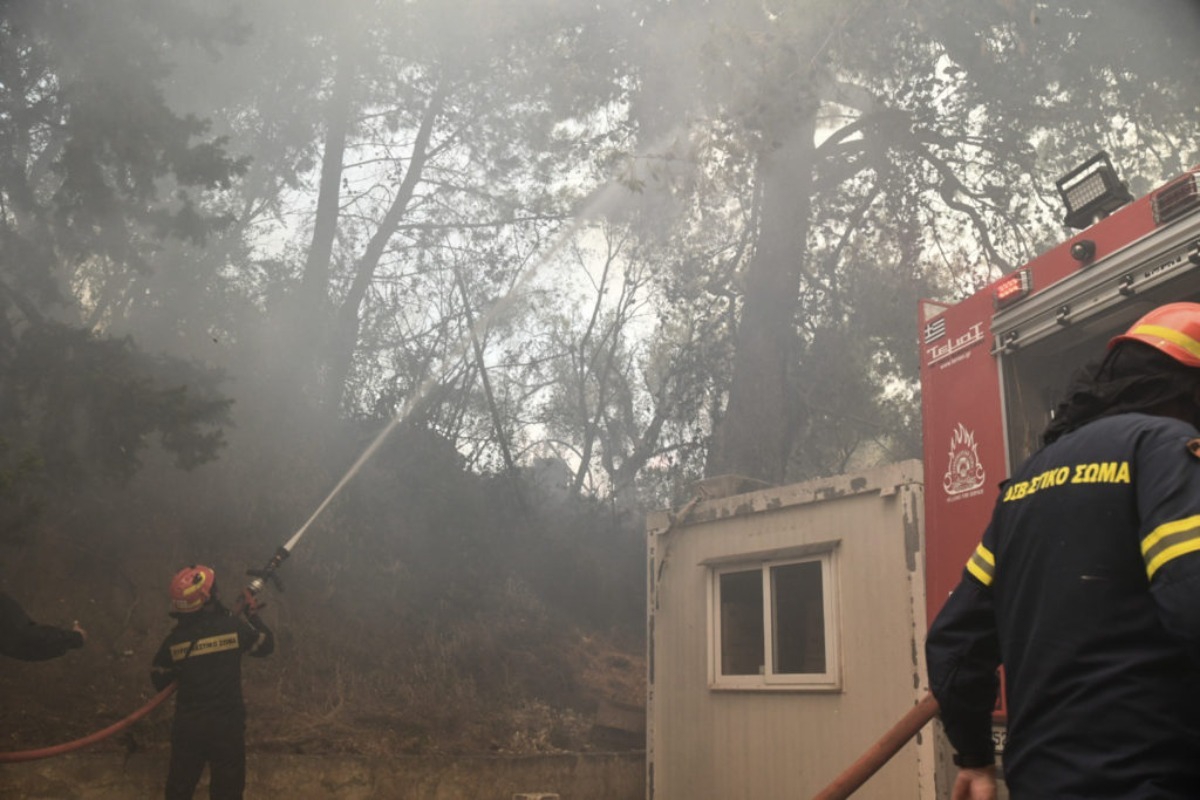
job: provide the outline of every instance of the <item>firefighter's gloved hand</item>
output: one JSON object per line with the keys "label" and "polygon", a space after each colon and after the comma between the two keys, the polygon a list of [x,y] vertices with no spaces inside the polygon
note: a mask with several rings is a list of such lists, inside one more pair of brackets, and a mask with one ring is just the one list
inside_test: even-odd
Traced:
{"label": "firefighter's gloved hand", "polygon": [[265,607],[266,603],[262,601],[258,600],[257,596],[249,589],[243,589],[242,595],[243,611],[247,616],[252,616],[258,613],[258,611]]}

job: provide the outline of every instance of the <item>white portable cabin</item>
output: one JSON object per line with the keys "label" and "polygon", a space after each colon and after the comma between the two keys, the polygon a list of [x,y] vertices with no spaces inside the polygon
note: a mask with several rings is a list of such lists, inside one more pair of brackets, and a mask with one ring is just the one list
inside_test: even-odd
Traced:
{"label": "white portable cabin", "polygon": [[[650,800],[722,800],[812,797],[854,761],[926,693],[923,647],[925,627],[922,467],[919,461],[907,461],[861,473],[725,496],[709,491],[676,511],[659,511],[648,518],[648,658],[647,793]],[[934,797],[934,748],[928,726],[854,796],[866,800],[928,800]]]}

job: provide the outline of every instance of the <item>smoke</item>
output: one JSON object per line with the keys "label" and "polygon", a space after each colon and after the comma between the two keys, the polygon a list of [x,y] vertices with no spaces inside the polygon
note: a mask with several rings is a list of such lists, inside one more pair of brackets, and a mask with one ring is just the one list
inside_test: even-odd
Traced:
{"label": "smoke", "polygon": [[[310,635],[306,658],[337,651],[338,618],[367,640],[404,625],[432,652],[445,645],[420,622],[463,607],[486,634],[489,600],[553,627],[558,607],[591,624],[637,621],[636,609],[585,603],[584,594],[640,598],[637,513],[672,501],[700,471],[714,428],[725,415],[738,326],[754,259],[784,241],[766,272],[796,269],[798,296],[782,316],[802,342],[787,365],[814,387],[804,470],[857,462],[844,450],[869,437],[849,417],[879,418],[871,388],[911,385],[913,355],[873,350],[906,346],[909,293],[969,281],[1026,258],[1058,232],[1051,179],[1080,154],[1105,146],[1126,173],[1155,184],[1200,158],[1194,128],[1199,10],[1194,3],[988,3],[949,10],[943,2],[593,2],[589,0],[425,0],[421,2],[129,2],[65,38],[74,72],[131,52],[177,118],[158,121],[190,132],[197,160],[221,151],[246,171],[194,188],[166,170],[150,170],[130,263],[89,253],[66,282],[72,301],[54,310],[93,332],[199,365],[234,406],[219,460],[182,472],[158,443],[147,443],[132,483],[68,486],[25,557],[54,585],[86,584],[104,610],[96,635],[121,652],[142,647],[160,630],[162,583],[180,563],[211,562],[233,583],[286,542],[297,554],[281,572],[301,587],[272,602],[282,627]],[[28,137],[39,198],[55,198],[53,130]],[[204,212],[220,222],[201,236],[156,236],[159,210]],[[120,573],[113,589],[87,568],[101,550]],[[844,332],[851,325],[870,342],[859,370]],[[900,435],[856,450],[859,458],[916,437]],[[3,89],[0,120],[17,121],[12,87]],[[552,474],[557,485],[543,492],[524,473]],[[99,106],[127,119],[120,92]],[[192,34],[157,38],[163,20]],[[316,633],[298,608],[334,629]],[[521,509],[510,472],[531,502]],[[136,153],[141,138],[113,140]],[[115,168],[97,181],[129,178]],[[638,302],[615,303],[628,287]]]}

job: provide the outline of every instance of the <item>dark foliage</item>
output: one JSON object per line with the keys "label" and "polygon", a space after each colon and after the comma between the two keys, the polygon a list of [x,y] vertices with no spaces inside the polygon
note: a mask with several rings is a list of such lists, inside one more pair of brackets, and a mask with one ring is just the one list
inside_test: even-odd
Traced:
{"label": "dark foliage", "polygon": [[0,436],[5,442],[0,508],[9,523],[28,518],[40,499],[95,478],[124,479],[135,471],[146,440],[154,434],[182,468],[189,468],[215,457],[230,402],[217,396],[218,374],[183,362],[142,353],[130,340],[104,334],[101,310],[120,299],[105,295],[98,276],[114,271],[150,269],[144,253],[163,237],[198,243],[225,221],[199,211],[194,193],[227,186],[245,167],[225,154],[220,139],[205,138],[206,123],[168,109],[159,86],[168,69],[166,55],[173,42],[200,37],[211,44],[236,38],[238,28],[227,21],[203,20],[183,4],[128,0],[103,7],[87,2],[13,2],[0,4]]}

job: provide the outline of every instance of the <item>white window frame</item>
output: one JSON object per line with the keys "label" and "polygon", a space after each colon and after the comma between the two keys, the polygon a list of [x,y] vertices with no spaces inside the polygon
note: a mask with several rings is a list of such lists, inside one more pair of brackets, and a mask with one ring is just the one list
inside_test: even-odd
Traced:
{"label": "white window frame", "polygon": [[[802,548],[795,554],[775,554],[770,558],[756,558],[744,556],[736,560],[723,559],[709,563],[708,598],[708,673],[710,690],[727,690],[841,691],[841,677],[839,588],[836,547],[828,545],[820,549]],[[821,563],[824,621],[825,671],[820,673],[774,673],[774,618],[771,568],[806,562]],[[722,638],[720,604],[720,579],[723,574],[759,571],[762,580],[764,659],[761,673],[756,675],[725,675],[721,671]]]}

